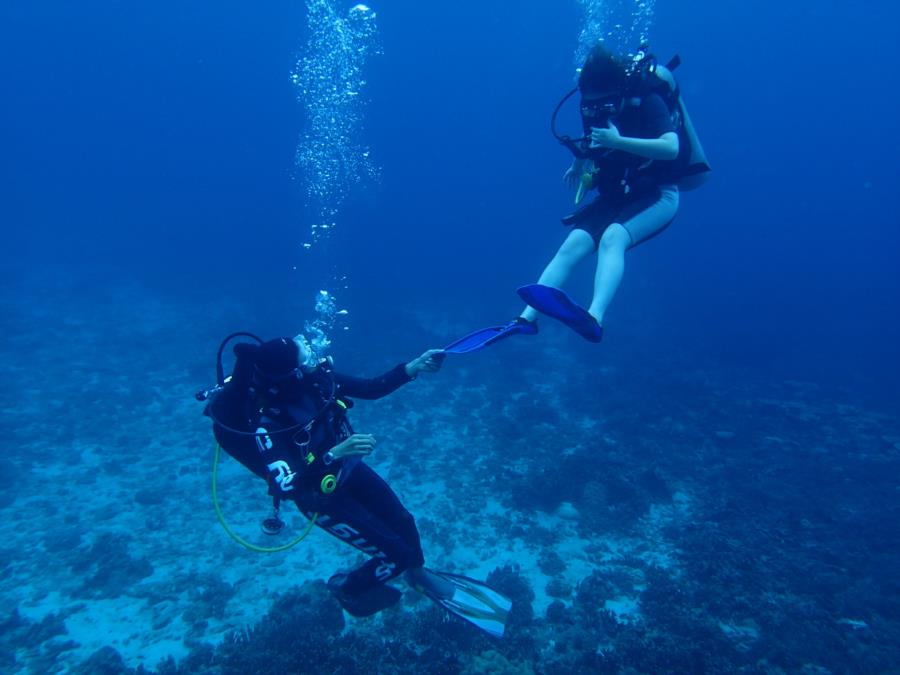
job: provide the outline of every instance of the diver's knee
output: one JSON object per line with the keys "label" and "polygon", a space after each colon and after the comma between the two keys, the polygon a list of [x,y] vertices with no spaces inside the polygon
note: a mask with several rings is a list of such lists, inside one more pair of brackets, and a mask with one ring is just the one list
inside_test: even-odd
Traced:
{"label": "diver's knee", "polygon": [[582,230],[573,230],[560,247],[555,257],[559,260],[567,260],[573,262],[578,262],[593,250],[593,240],[589,234]]}
{"label": "diver's knee", "polygon": [[672,188],[664,191],[663,190],[662,199],[669,208],[677,211],[680,203],[680,191],[676,188]]}
{"label": "diver's knee", "polygon": [[627,229],[619,223],[614,223],[605,229],[599,243],[599,249],[601,253],[614,251],[620,249],[624,251],[631,243],[631,237]]}
{"label": "diver's knee", "polygon": [[395,521],[397,530],[401,535],[404,540],[408,540],[414,536],[418,536],[418,529],[415,518],[409,511],[405,510],[399,514]]}

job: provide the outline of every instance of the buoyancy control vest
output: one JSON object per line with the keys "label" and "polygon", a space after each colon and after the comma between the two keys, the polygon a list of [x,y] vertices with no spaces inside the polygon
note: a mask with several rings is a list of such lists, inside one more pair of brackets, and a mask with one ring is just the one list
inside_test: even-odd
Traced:
{"label": "buoyancy control vest", "polygon": [[678,54],[665,65],[658,64],[654,56],[645,51],[640,51],[636,57],[635,66],[628,80],[634,83],[634,89],[628,93],[639,100],[644,96],[654,93],[660,96],[668,108],[673,126],[679,138],[679,153],[673,164],[672,175],[681,191],[688,191],[698,188],[706,179],[711,169],[701,143],[686,108],[679,85],[673,72],[681,63]]}
{"label": "buoyancy control vest", "polygon": [[295,470],[307,470],[311,478],[318,479],[318,474],[327,471],[320,456],[353,433],[345,414],[352,405],[352,400],[338,396],[331,360],[323,358],[312,373],[306,373],[294,389],[275,397],[249,383],[229,379],[209,402],[205,413],[214,421],[213,430],[217,441],[226,452],[253,473],[266,480],[269,476],[269,463],[273,453],[288,461]]}

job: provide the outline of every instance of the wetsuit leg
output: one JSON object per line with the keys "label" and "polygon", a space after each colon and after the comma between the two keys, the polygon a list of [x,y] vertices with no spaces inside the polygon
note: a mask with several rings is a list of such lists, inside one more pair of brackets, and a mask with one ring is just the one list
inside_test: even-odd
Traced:
{"label": "wetsuit leg", "polygon": [[359,463],[350,475],[333,494],[309,503],[298,499],[298,504],[303,512],[309,515],[313,512],[319,513],[316,524],[359,550],[372,556],[370,560],[349,574],[341,590],[350,595],[360,594],[376,585],[390,580],[409,568],[424,565],[424,558],[418,533],[413,516],[407,511],[391,488],[367,465]]}
{"label": "wetsuit leg", "polygon": [[630,236],[629,249],[661,233],[675,218],[679,204],[679,192],[676,186],[661,186],[659,190],[646,198],[635,203],[632,208],[623,212],[619,221]]}
{"label": "wetsuit leg", "polygon": [[679,198],[677,187],[666,186],[649,195],[638,199],[628,204],[618,215],[618,220],[608,225],[600,237],[598,249],[598,261],[595,277],[593,298],[588,312],[602,324],[605,312],[609,306],[621,282],[624,272],[626,250],[662,232],[673,220],[677,211]]}

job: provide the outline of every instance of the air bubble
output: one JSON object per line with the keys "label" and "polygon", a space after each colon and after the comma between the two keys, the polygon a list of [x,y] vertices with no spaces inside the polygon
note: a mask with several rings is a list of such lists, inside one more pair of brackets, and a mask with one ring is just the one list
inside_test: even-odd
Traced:
{"label": "air bubble", "polygon": [[363,121],[367,100],[364,95],[365,79],[362,72],[370,56],[381,53],[377,34],[376,15],[367,5],[357,4],[343,17],[337,12],[334,0],[307,0],[309,37],[304,53],[296,63],[290,79],[297,89],[297,96],[304,109],[306,121],[296,153],[295,163],[296,177],[304,184],[307,206],[314,217],[310,229],[313,244],[335,227],[340,207],[354,188],[365,181],[379,179],[380,172],[363,140]]}
{"label": "air bubble", "polygon": [[611,53],[632,58],[641,45],[648,42],[650,29],[654,18],[655,0],[578,0],[582,8],[584,16],[583,26],[579,36],[575,56],[575,68],[581,68],[589,52],[598,43],[603,43]]}

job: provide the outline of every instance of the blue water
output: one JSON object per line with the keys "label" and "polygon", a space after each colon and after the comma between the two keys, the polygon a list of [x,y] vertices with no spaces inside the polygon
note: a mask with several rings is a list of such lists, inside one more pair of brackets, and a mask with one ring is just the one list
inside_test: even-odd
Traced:
{"label": "blue water", "polygon": [[[900,231],[896,209],[897,78],[892,43],[900,9],[885,2],[862,9],[805,0],[788,4],[656,0],[650,38],[661,59],[678,52],[683,93],[715,171],[706,187],[683,196],[677,220],[662,236],[632,251],[599,347],[550,324],[536,337],[452,362],[411,399],[358,412],[405,449],[392,463],[425,462],[421,440],[461,434],[475,445],[458,451],[486,456],[498,500],[531,524],[569,502],[583,515],[577,533],[588,541],[625,523],[628,537],[672,543],[671,575],[643,561],[629,585],[587,568],[566,578],[571,593],[557,595],[571,620],[540,608],[501,645],[478,642],[459,627],[441,648],[443,624],[425,613],[417,632],[395,619],[352,628],[360,655],[382,638],[413,642],[432,672],[496,672],[474,658],[491,650],[538,672],[710,672],[747,671],[891,672],[899,661],[897,483],[900,446]],[[226,547],[207,511],[208,429],[189,400],[193,389],[210,384],[217,340],[233,330],[292,335],[312,316],[315,293],[329,287],[350,314],[332,333],[332,352],[346,368],[370,375],[479,326],[508,320],[520,310],[514,287],[534,281],[566,233],[558,221],[572,204],[560,178],[570,158],[548,133],[550,111],[572,84],[575,43],[582,21],[578,2],[374,2],[381,52],[367,61],[362,135],[381,177],[358,184],[341,206],[333,233],[304,251],[314,214],[294,162],[298,141],[308,123],[289,75],[308,38],[304,2],[37,3],[13,0],[0,7],[0,195],[2,306],[9,339],[3,351],[4,511],[17,524],[27,510],[38,513],[40,537],[51,538],[61,519],[80,533],[54,575],[76,575],[97,556],[102,535],[125,531],[140,548],[155,501],[138,500],[133,522],[76,517],[83,481],[99,465],[105,478],[87,488],[99,511],[132,495],[114,479],[122,452],[140,473],[147,447],[158,470],[197,478],[166,497],[202,512],[207,546]],[[56,582],[33,571],[53,551],[42,545],[20,559],[30,527],[18,527],[3,550],[8,606],[5,671],[75,663],[89,654],[59,644],[90,642],[73,628],[27,632],[44,616],[69,617],[98,596],[82,589],[52,596]],[[161,646],[140,662],[151,668],[172,654],[187,672],[205,672],[201,644],[221,645],[193,616],[181,648]],[[636,598],[645,613],[637,623],[590,615],[591,596]],[[692,515],[653,530],[652,505],[678,510],[688,503]],[[587,264],[568,285],[578,300],[587,300],[592,270]],[[187,545],[156,572],[200,565]],[[540,543],[540,532],[507,524],[498,536]],[[230,589],[241,580],[225,557],[212,563]],[[408,505],[422,521],[441,522],[424,499]],[[454,495],[460,523],[480,510]],[[541,651],[553,634],[566,634],[567,647]],[[41,479],[50,465],[64,492]],[[130,596],[127,583],[98,597]],[[381,673],[406,663],[397,651]],[[152,624],[134,628],[154,645]],[[129,669],[140,661],[118,642]],[[132,559],[155,559],[150,544]],[[226,625],[232,604],[213,617]]]}

